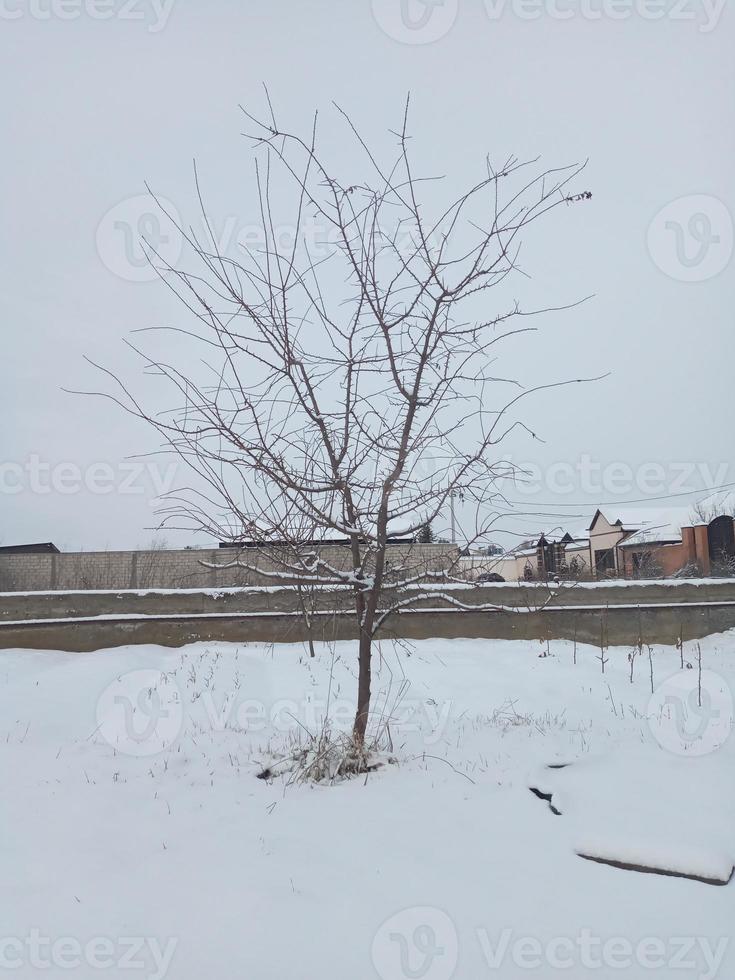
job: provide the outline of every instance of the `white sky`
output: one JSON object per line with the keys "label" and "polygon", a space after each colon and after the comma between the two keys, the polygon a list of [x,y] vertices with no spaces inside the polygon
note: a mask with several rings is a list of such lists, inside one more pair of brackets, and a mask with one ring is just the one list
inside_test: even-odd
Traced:
{"label": "white sky", "polygon": [[[129,472],[125,458],[157,447],[155,435],[108,404],[66,394],[60,389],[99,386],[83,355],[108,363],[135,381],[137,369],[123,349],[122,340],[132,329],[181,320],[182,313],[159,283],[130,281],[123,229],[147,180],[187,219],[195,218],[191,162],[193,157],[216,218],[239,230],[257,222],[250,197],[251,157],[238,102],[262,108],[262,81],[288,123],[306,127],[315,107],[327,117],[332,98],[348,109],[374,144],[388,148],[407,90],[412,90],[414,155],[424,173],[443,173],[460,189],[477,173],[487,152],[499,163],[511,153],[555,165],[590,159],[582,185],[595,197],[554,221],[529,243],[524,266],[533,277],[530,294],[545,305],[558,305],[594,292],[595,300],[571,313],[556,316],[500,364],[527,383],[612,372],[595,386],[568,388],[528,402],[523,417],[546,443],[517,439],[509,448],[515,461],[535,463],[547,474],[524,508],[572,516],[528,519],[527,525],[582,524],[600,500],[630,501],[735,481],[732,434],[735,357],[732,273],[734,12],[700,0],[595,0],[536,3],[532,0],[446,0],[435,9],[405,0],[413,29],[401,20],[401,0],[281,2],[175,0],[169,8],[144,0],[107,0],[110,10],[89,0],[0,0],[3,149],[1,160],[3,199],[0,388],[0,543],[52,540],[64,548],[134,547],[151,541],[155,488],[149,476]],[[328,121],[324,125],[331,158],[348,173],[351,156]],[[565,468],[588,458],[593,476],[569,486]],[[631,467],[633,478],[602,479],[597,470],[617,462]],[[91,492],[83,483],[107,486],[106,472],[115,474],[112,493]],[[169,543],[187,543],[191,538],[168,534]],[[695,495],[660,502],[687,504]],[[641,476],[643,464],[664,466]]]}

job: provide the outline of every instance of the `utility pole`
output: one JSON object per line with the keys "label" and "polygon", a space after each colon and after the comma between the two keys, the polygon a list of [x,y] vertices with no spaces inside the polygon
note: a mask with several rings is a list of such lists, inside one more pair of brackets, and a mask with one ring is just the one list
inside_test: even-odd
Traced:
{"label": "utility pole", "polygon": [[451,539],[451,544],[456,544],[456,529],[455,506],[455,493],[458,497],[461,504],[464,499],[464,493],[462,489],[457,490],[451,490],[449,494],[450,504]]}

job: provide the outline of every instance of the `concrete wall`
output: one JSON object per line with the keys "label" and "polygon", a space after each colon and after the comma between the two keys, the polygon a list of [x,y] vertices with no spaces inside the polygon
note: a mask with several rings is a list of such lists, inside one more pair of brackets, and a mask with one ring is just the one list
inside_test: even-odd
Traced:
{"label": "concrete wall", "polygon": [[[168,588],[210,588],[271,583],[273,580],[243,568],[207,568],[204,563],[224,564],[238,558],[236,549],[183,549],[172,550],[64,553],[56,554],[0,554],[0,592],[31,591]],[[457,552],[456,546],[448,544],[415,545],[391,545],[388,554],[389,569],[405,563],[409,574],[446,567]],[[243,561],[269,571],[281,569],[277,553],[271,549],[248,549],[239,553]],[[320,548],[320,555],[335,568],[347,569],[350,561],[349,548],[341,545],[330,545]]]}
{"label": "concrete wall", "polygon": [[[550,590],[538,585],[492,585],[453,589],[450,596],[458,603],[489,608],[461,611],[441,600],[438,588],[422,598],[420,610],[390,618],[383,634],[419,638],[430,636],[539,639],[576,638],[581,642],[598,642],[603,628],[610,645],[633,644],[641,637],[644,643],[674,643],[682,633],[687,641],[735,627],[735,580],[578,586]],[[195,641],[228,640],[236,642],[300,640],[305,636],[296,589],[255,589],[218,592],[91,592],[0,595],[0,648],[25,648],[85,651],[136,643],[152,643],[176,646]],[[316,637],[352,639],[357,633],[349,590],[320,590],[314,595],[313,618]]]}
{"label": "concrete wall", "polygon": [[[466,612],[430,609],[400,615],[388,620],[379,636],[386,638],[424,639],[429,637],[537,640],[574,639],[581,643],[599,644],[602,631],[608,646],[633,646],[641,635],[645,644],[675,644],[682,633],[686,644],[707,635],[735,628],[735,602],[715,605],[654,606],[635,609],[622,606],[577,608],[549,607],[539,610],[507,610]],[[306,631],[302,618],[275,612],[271,614],[196,617],[179,615],[157,619],[81,620],[69,625],[44,621],[0,626],[0,649],[30,649],[84,652],[131,644],[156,644],[175,647],[198,641],[257,642],[294,642],[306,639]],[[358,628],[353,614],[326,611],[313,619],[313,639],[356,639]]]}
{"label": "concrete wall", "polygon": [[[0,624],[22,620],[87,618],[105,616],[245,615],[264,612],[292,613],[300,609],[299,594],[293,587],[255,586],[208,591],[130,591],[126,590],[29,593],[13,592],[0,594]],[[645,581],[623,584],[592,583],[583,585],[565,584],[550,586],[520,583],[473,585],[462,587],[425,586],[421,604],[427,607],[449,605],[440,598],[444,592],[463,605],[537,610],[543,607],[600,607],[617,606],[703,604],[735,602],[735,579],[669,582]],[[318,610],[350,610],[354,606],[350,588],[305,590],[301,595],[308,608]],[[383,602],[390,603],[396,594],[386,590]]]}

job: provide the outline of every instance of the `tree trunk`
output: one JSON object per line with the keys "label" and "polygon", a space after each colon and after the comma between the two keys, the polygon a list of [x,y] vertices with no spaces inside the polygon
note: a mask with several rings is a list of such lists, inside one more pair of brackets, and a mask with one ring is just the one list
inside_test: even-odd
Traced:
{"label": "tree trunk", "polygon": [[358,663],[359,662],[357,707],[353,730],[353,735],[356,743],[360,746],[364,745],[369,716],[371,695],[371,670],[372,642],[371,628],[363,629],[360,634]]}

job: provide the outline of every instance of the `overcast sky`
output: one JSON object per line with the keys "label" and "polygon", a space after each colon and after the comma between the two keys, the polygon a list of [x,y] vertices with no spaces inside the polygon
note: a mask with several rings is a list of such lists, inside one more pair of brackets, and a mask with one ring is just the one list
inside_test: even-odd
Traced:
{"label": "overcast sky", "polygon": [[[139,369],[121,343],[134,329],[181,320],[181,311],[140,262],[137,234],[167,235],[149,224],[146,180],[186,219],[194,219],[193,158],[223,236],[241,235],[258,222],[249,192],[252,157],[238,103],[261,107],[263,81],[280,113],[293,126],[307,126],[314,108],[328,117],[331,99],[348,109],[373,143],[389,145],[406,93],[412,91],[414,152],[423,172],[444,174],[460,188],[477,173],[487,152],[496,161],[540,156],[550,166],[590,160],[580,188],[593,191],[592,202],[571,209],[530,243],[525,262],[536,301],[553,307],[593,293],[595,299],[569,313],[553,315],[511,358],[508,368],[526,383],[609,373],[607,380],[528,399],[523,418],[545,442],[518,438],[507,448],[515,461],[540,467],[523,508],[556,515],[529,523],[580,525],[599,501],[689,505],[682,492],[735,481],[733,454],[734,295],[732,254],[735,12],[705,0],[547,0],[455,0],[293,1],[202,0],[0,0],[0,70],[3,76],[3,189],[0,495],[0,543],[52,540],[63,549],[126,548],[151,541],[156,492],[184,479],[161,463],[130,463],[131,455],[156,449],[157,437],[108,403],[63,393],[62,389],[100,387],[84,354],[134,378]],[[331,159],[349,171],[350,153],[326,122]],[[190,543],[192,536],[168,534],[168,543]],[[176,253],[176,240],[160,243]]]}

